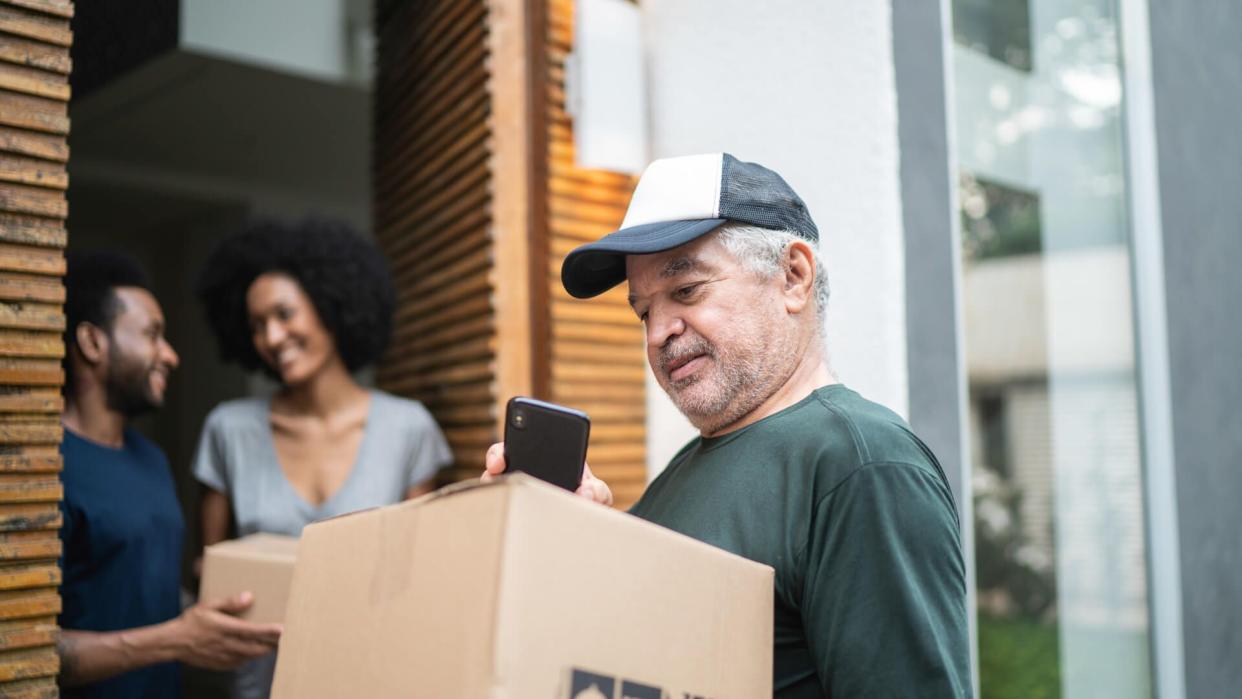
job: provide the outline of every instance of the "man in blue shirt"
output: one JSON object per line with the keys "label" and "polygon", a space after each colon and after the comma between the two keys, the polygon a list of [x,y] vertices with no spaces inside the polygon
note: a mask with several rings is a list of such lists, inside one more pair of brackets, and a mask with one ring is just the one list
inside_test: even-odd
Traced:
{"label": "man in blue shirt", "polygon": [[69,255],[66,283],[66,377],[63,445],[64,523],[60,534],[64,544],[59,678],[63,697],[176,697],[182,693],[177,662],[213,669],[230,669],[247,660],[270,653],[280,637],[280,625],[247,623],[233,616],[251,604],[249,593],[227,600],[207,601],[181,611],[179,574],[184,526],[166,457],[160,449],[127,425],[129,419],[162,406],[168,376],[178,363],[178,356],[164,337],[164,317],[141,268],[130,257],[114,254]]}

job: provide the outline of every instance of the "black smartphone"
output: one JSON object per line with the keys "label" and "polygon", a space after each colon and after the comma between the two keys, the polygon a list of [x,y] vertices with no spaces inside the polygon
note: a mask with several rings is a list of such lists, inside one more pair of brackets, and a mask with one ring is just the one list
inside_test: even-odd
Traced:
{"label": "black smartphone", "polygon": [[506,472],[521,471],[571,491],[576,491],[581,482],[587,450],[590,425],[589,417],[582,411],[526,397],[514,397],[507,403],[504,436]]}

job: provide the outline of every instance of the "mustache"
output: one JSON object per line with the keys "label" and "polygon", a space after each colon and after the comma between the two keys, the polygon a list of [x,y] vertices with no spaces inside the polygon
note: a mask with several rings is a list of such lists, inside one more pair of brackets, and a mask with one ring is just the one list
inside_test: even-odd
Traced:
{"label": "mustache", "polygon": [[660,348],[658,356],[658,367],[666,376],[669,372],[668,366],[697,355],[704,355],[715,358],[715,349],[711,343],[700,337],[687,339],[677,344],[669,344]]}

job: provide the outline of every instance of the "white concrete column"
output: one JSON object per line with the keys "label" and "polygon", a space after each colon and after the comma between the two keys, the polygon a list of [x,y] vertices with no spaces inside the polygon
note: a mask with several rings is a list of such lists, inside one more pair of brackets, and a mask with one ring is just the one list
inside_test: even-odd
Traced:
{"label": "white concrete column", "polygon": [[[883,0],[834,0],[813,3],[797,0],[646,0],[642,1],[654,158],[722,150],[777,170],[805,200],[819,228],[832,291],[827,333],[833,368],[847,385],[905,415],[907,406],[905,298],[896,99],[893,62],[890,4]],[[649,375],[648,424],[648,471],[653,477],[694,432]]]}

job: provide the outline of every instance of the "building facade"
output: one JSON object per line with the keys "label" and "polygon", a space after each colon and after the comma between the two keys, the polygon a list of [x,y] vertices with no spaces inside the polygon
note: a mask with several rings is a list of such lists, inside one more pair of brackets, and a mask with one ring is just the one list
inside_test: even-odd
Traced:
{"label": "building facade", "polygon": [[[371,233],[389,256],[401,294],[395,343],[372,379],[384,388],[425,401],[445,428],[457,461],[445,479],[471,477],[511,395],[526,393],[587,409],[595,419],[589,461],[628,504],[693,433],[646,371],[641,331],[620,294],[574,302],[559,287],[559,262],[570,249],[619,225],[641,163],[657,157],[721,150],[777,169],[805,199],[820,228],[832,292],[826,333],[832,366],[845,383],[907,417],[944,463],[957,497],[970,572],[976,676],[981,696],[1221,697],[1240,687],[1242,518],[1233,502],[1242,490],[1242,436],[1232,398],[1242,394],[1241,282],[1232,268],[1242,261],[1242,139],[1234,132],[1242,98],[1242,8],[1229,0],[975,0],[834,2],[711,0],[283,0],[74,5],[66,0],[0,1],[0,584],[0,681],[13,696],[54,696],[59,422],[62,248],[126,245],[148,261],[185,365],[164,412],[146,428],[183,469],[206,411],[221,399],[269,389],[218,364],[185,282],[211,243],[249,214],[331,213]],[[181,494],[193,522],[193,483],[181,476]]]}

